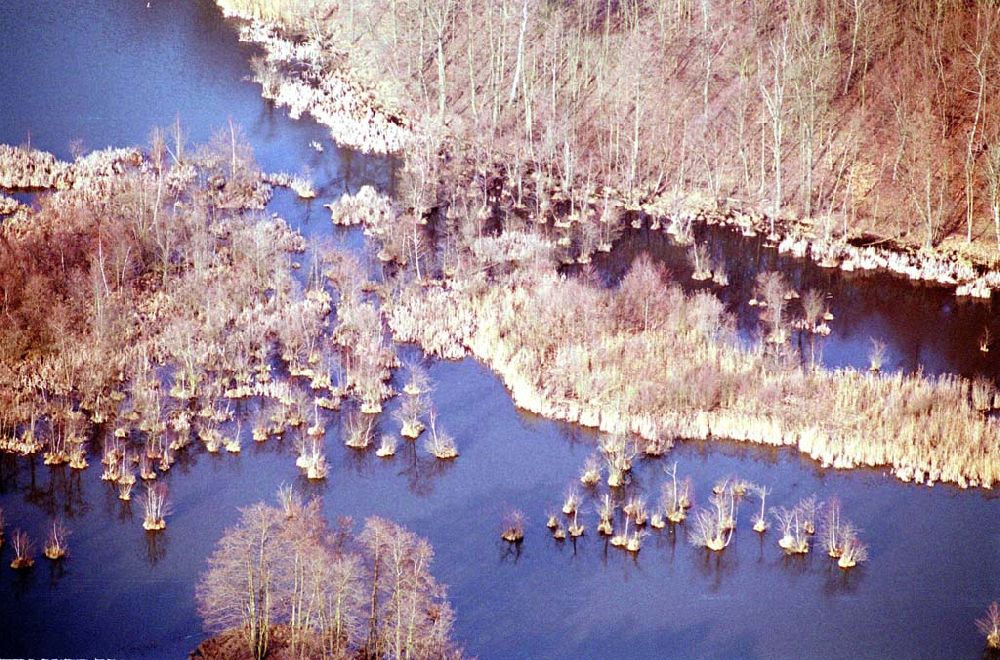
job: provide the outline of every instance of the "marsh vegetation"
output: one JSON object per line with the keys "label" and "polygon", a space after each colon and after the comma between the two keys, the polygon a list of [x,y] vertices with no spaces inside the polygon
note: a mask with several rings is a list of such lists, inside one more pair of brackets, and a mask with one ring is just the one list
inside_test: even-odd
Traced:
{"label": "marsh vegetation", "polygon": [[[414,20],[414,4],[399,3],[362,25],[360,0],[334,16],[302,12],[296,34],[253,25],[243,35],[269,47],[254,68],[269,97],[328,122],[339,140],[378,152],[408,144],[392,199],[367,186],[329,205],[333,224],[363,226],[367,245],[353,254],[306,240],[277,217],[261,213],[273,186],[289,186],[301,200],[328,195],[327,181],[259,171],[233,122],[204,148],[188,145],[178,124],[153,136],[148,147],[60,162],[25,147],[10,158],[36,164],[0,172],[58,190],[4,222],[6,264],[20,269],[1,293],[15,330],[0,367],[1,441],[32,474],[32,503],[47,510],[44,525],[14,518],[53,558],[67,556],[66,528],[34,481],[101,474],[120,524],[138,527],[152,568],[166,545],[191,533],[191,491],[182,486],[203,451],[210,501],[231,501],[235,482],[264,483],[273,455],[299,480],[271,505],[251,506],[221,540],[197,594],[207,626],[220,633],[199,650],[210,657],[448,656],[454,615],[429,569],[430,545],[394,523],[369,518],[360,534],[335,516],[383,495],[420,531],[444,543],[444,575],[477,596],[489,577],[530,570],[547,592],[553,560],[605,545],[605,556],[585,565],[601,577],[610,563],[630,577],[641,553],[672,569],[643,571],[651,585],[677,568],[695,571],[695,589],[719,589],[738,557],[748,519],[760,535],[761,583],[817,565],[863,566],[868,550],[836,501],[802,498],[788,453],[764,449],[740,456],[782,457],[773,489],[729,475],[712,485],[688,459],[702,437],[795,446],[825,467],[888,466],[901,479],[989,486],[996,483],[995,387],[991,381],[895,372],[891,345],[857,371],[832,372],[821,367],[823,339],[836,326],[822,290],[796,292],[781,274],[762,272],[752,293],[757,324],[749,337],[712,292],[729,283],[749,293],[744,266],[723,261],[694,223],[724,222],[744,233],[765,232],[787,252],[801,252],[804,231],[815,255],[850,268],[889,263],[880,247],[847,252],[866,227],[897,216],[889,201],[906,194],[886,185],[855,196],[867,157],[856,138],[829,124],[808,140],[790,115],[784,156],[776,155],[768,60],[749,56],[744,93],[761,95],[739,160],[755,164],[749,181],[694,134],[728,114],[715,90],[731,86],[731,34],[705,62],[708,115],[684,117],[698,103],[660,109],[652,100],[660,88],[615,62],[617,48],[654,33],[698,41],[700,18],[760,11],[759,36],[804,28],[799,15],[771,16],[765,8],[651,8],[641,4],[540,7],[528,3],[458,6]],[[449,359],[472,353],[500,373],[522,407],[603,430],[577,454],[574,430],[568,470],[545,455],[550,447],[497,443],[496,430],[464,418],[447,375],[434,389],[422,363],[400,364],[393,340],[402,337]],[[522,509],[473,517],[451,487],[481,479],[534,517],[537,501],[508,488],[529,478],[574,485],[547,521],[554,540],[540,555]],[[665,233],[688,255],[700,293],[641,259],[623,281],[601,282],[601,259],[637,226]],[[822,570],[825,593],[861,590],[856,612],[864,613],[874,572],[892,574],[882,540],[872,536],[874,570]],[[382,85],[344,69],[386,34],[391,20],[399,40],[386,67],[400,84]],[[275,20],[303,2],[232,0],[228,7]],[[680,160],[647,154],[649,135],[666,127],[683,144]],[[797,182],[807,143],[841,160],[816,165],[816,187]],[[486,437],[492,452],[523,451],[510,476],[481,467]],[[89,575],[93,536],[75,536],[70,566]],[[492,28],[489,47],[455,37],[472,24]],[[457,70],[489,50],[490,78]],[[468,639],[491,638],[472,599]],[[331,54],[343,33],[327,30],[348,24],[357,51]],[[674,77],[680,97],[698,89],[687,66]],[[33,561],[27,534],[17,533],[12,558]],[[850,74],[838,107],[850,116],[857,83]],[[297,495],[328,490],[335,514]],[[903,242],[924,242],[905,217],[894,228]],[[565,571],[577,593],[587,593],[590,571]],[[851,515],[871,530],[872,513],[851,500]],[[431,497],[431,483],[450,470],[444,499]],[[411,489],[419,508],[393,490],[395,475]],[[633,595],[621,585],[604,583],[601,598]],[[533,429],[499,423],[502,434],[535,436]],[[529,557],[547,561],[517,564],[527,526]],[[996,627],[988,614],[979,624],[988,644]],[[676,540],[696,561],[674,563]],[[521,610],[516,582],[501,597]],[[912,176],[909,150],[901,143],[901,170]],[[488,560],[465,568],[469,547]],[[568,107],[571,132],[553,130]],[[568,75],[571,59],[594,76]],[[972,141],[985,139],[985,122],[976,121]],[[935,277],[955,278],[951,258]],[[488,542],[502,548],[499,566],[487,550]],[[981,177],[984,163],[976,153],[970,171]],[[970,251],[986,242],[979,224]],[[685,616],[673,610],[665,619],[680,626]],[[809,11],[848,16],[830,5]],[[54,585],[62,568],[45,563]],[[38,570],[15,574],[23,586]]]}

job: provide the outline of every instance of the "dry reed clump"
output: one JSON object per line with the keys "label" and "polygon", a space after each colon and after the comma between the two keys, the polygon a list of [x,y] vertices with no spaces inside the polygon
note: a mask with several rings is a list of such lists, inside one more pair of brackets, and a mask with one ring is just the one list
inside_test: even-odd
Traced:
{"label": "dry reed clump", "polygon": [[391,457],[396,454],[398,443],[397,439],[395,436],[388,434],[383,434],[381,438],[379,447],[376,451],[376,456],[386,458]]}
{"label": "dry reed clump", "polygon": [[597,455],[591,455],[586,460],[580,476],[580,482],[587,487],[595,487],[601,482],[601,462]]}
{"label": "dry reed clump", "polygon": [[[1000,427],[980,412],[986,395],[979,393],[975,407],[970,401],[969,383],[960,377],[870,373],[851,370],[810,370],[772,361],[763,350],[739,346],[730,330],[731,323],[718,300],[706,292],[687,296],[674,286],[664,286],[662,276],[646,261],[638,261],[618,291],[604,291],[577,279],[560,277],[549,271],[520,269],[495,281],[480,272],[435,288],[405,287],[387,306],[389,324],[398,340],[418,342],[430,354],[456,359],[470,352],[498,372],[518,406],[547,417],[580,423],[613,434],[632,433],[650,441],[665,437],[722,438],[766,444],[795,446],[825,466],[839,468],[888,466],[900,480],[991,487],[1000,480]],[[610,485],[624,482],[628,456],[607,452]]]}
{"label": "dry reed clump", "polygon": [[575,485],[571,485],[566,492],[561,510],[564,515],[571,516],[576,513],[581,503],[580,493]]}

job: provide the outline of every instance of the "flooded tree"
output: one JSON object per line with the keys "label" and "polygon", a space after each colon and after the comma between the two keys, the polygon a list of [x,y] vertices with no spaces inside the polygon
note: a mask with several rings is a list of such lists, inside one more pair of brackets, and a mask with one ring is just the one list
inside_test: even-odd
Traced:
{"label": "flooded tree", "polygon": [[392,522],[381,518],[370,518],[358,538],[364,548],[370,576],[369,624],[366,652],[378,658],[384,654],[393,657],[430,657],[447,654],[450,648],[449,638],[454,616],[444,596],[444,590],[429,572],[433,551],[427,542]]}
{"label": "flooded tree", "polygon": [[663,486],[661,501],[661,505],[665,512],[667,520],[674,524],[683,523],[687,515],[687,509],[692,506],[693,488],[690,477],[679,481],[677,474],[677,464],[676,462],[669,468],[664,468],[671,481]]}
{"label": "flooded tree", "polygon": [[168,491],[166,484],[159,483],[147,485],[145,494],[142,500],[142,505],[144,513],[143,528],[147,531],[159,531],[165,529],[166,525],[165,518],[170,509],[167,497]]}
{"label": "flooded tree", "polygon": [[43,552],[45,557],[51,560],[56,560],[64,558],[67,553],[67,539],[69,532],[61,520],[52,520],[49,530]]}
{"label": "flooded tree", "polygon": [[423,394],[410,394],[404,392],[401,405],[393,414],[394,418],[401,424],[400,434],[404,437],[410,439],[416,439],[423,431],[425,427],[422,419],[430,410],[430,402]]}
{"label": "flooded tree", "polygon": [[425,446],[428,452],[437,458],[445,460],[457,458],[458,452],[456,444],[453,437],[441,428],[437,422],[437,414],[433,410],[428,413],[429,430],[429,434],[425,441]]}
{"label": "flooded tree", "polygon": [[14,557],[10,564],[12,569],[21,570],[31,568],[34,564],[33,549],[33,545],[27,533],[17,528],[11,538],[11,548],[14,553]]}
{"label": "flooded tree", "polygon": [[632,469],[632,462],[636,454],[635,443],[629,441],[625,435],[607,435],[602,437],[600,448],[604,455],[608,471],[607,485],[612,488],[619,488],[624,485],[626,474]]}
{"label": "flooded tree", "polygon": [[689,541],[694,545],[718,552],[726,548],[731,541],[735,530],[735,510],[736,504],[735,495],[731,487],[727,487],[718,492],[713,494],[710,500],[711,508],[696,511],[689,533]]}
{"label": "flooded tree", "polygon": [[754,519],[754,532],[763,533],[769,528],[769,523],[766,517],[766,497],[772,491],[768,488],[760,485],[754,487],[754,493],[760,500],[760,509]]}
{"label": "flooded tree", "polygon": [[788,554],[805,554],[809,552],[810,546],[809,540],[816,510],[815,497],[803,500],[792,508],[782,507],[771,508],[772,515],[776,518],[781,535],[777,544]]}
{"label": "flooded tree", "polygon": [[842,569],[849,569],[854,567],[859,563],[867,561],[868,557],[867,546],[860,541],[858,531],[849,523],[845,523],[841,529],[839,539],[841,543],[841,553],[836,564]]}
{"label": "flooded tree", "polygon": [[761,311],[760,319],[766,331],[765,340],[775,344],[784,344],[788,338],[788,320],[786,312],[787,302],[787,296],[790,290],[784,276],[780,273],[775,271],[767,271],[759,274],[756,280],[756,294],[755,299]]}

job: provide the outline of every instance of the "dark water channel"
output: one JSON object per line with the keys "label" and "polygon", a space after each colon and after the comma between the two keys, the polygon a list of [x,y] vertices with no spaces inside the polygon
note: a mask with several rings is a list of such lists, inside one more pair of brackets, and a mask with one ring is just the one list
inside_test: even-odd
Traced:
{"label": "dark water channel", "polygon": [[[842,498],[844,514],[863,529],[872,559],[858,570],[842,573],[820,551],[798,559],[782,555],[773,530],[762,539],[749,529],[749,507],[744,508],[734,544],[718,556],[688,546],[682,531],[652,533],[636,558],[608,546],[593,533],[597,520],[588,497],[587,535],[576,543],[552,541],[544,528],[545,514],[575,478],[596,440],[591,433],[516,411],[499,380],[475,361],[430,364],[441,421],[457,439],[461,456],[445,467],[410,443],[388,461],[344,448],[336,423],[329,423],[326,441],[332,472],[322,485],[306,483],[294,465],[294,449],[275,440],[259,446],[245,438],[242,455],[210,455],[192,446],[166,476],[175,510],[164,533],[149,536],[142,529],[140,507],[124,508],[93,466],[79,474],[31,460],[0,456],[0,505],[6,513],[8,533],[20,526],[40,541],[49,517],[62,515],[71,530],[69,559],[57,566],[40,558],[31,572],[9,571],[10,549],[0,550],[0,656],[182,658],[204,637],[194,604],[194,585],[223,529],[238,520],[237,508],[272,496],[281,483],[292,483],[304,493],[322,495],[328,517],[385,515],[429,538],[437,552],[434,574],[447,586],[458,615],[455,634],[470,654],[486,658],[673,657],[981,657],[982,644],[972,622],[1000,592],[1000,500],[992,494],[904,485],[878,471],[826,472],[794,452],[720,443],[680,443],[670,456],[695,482],[696,500],[704,501],[714,479],[733,473],[773,487],[772,503],[789,505],[811,493]],[[67,157],[72,139],[89,148],[144,143],[152,126],[169,124],[179,115],[192,141],[204,141],[231,117],[244,128],[262,166],[267,170],[313,171],[320,197],[309,205],[281,193],[272,205],[311,238],[337,237],[321,204],[360,184],[391,185],[391,163],[333,148],[322,126],[290,120],[259,98],[257,86],[244,82],[252,49],[239,44],[210,1],[125,0],[29,1],[0,3],[0,142],[32,144]],[[869,335],[888,342],[887,367],[998,375],[997,352],[980,354],[976,341],[986,324],[997,324],[988,305],[959,303],[949,294],[882,278],[845,277],[782,259],[726,234],[711,235],[713,250],[726,252],[731,286],[721,292],[750,336],[756,315],[745,306],[754,272],[780,266],[800,288],[814,286],[830,293],[836,319],[822,355],[830,366],[865,364]],[[682,251],[667,246],[660,234],[634,233],[599,268],[612,279],[642,250],[652,251],[681,279],[688,276]],[[499,517],[509,506],[523,509],[529,517],[527,538],[517,553],[498,540]],[[630,490],[656,499],[665,460],[639,462]],[[308,147],[313,139],[327,146],[322,154]],[[342,238],[357,246],[357,232]]]}
{"label": "dark water channel", "polygon": [[[816,348],[828,368],[867,367],[873,338],[886,344],[883,370],[923,371],[928,374],[955,373],[970,377],[981,375],[997,380],[1000,376],[1000,321],[990,301],[957,298],[951,289],[935,285],[913,283],[888,273],[844,272],[822,268],[812,262],[783,255],[766,245],[763,236],[748,238],[730,230],[701,225],[695,228],[696,241],[707,245],[713,261],[723,262],[730,282],[726,287],[691,281],[692,268],[688,258],[689,248],[678,247],[664,232],[646,228],[628,233],[612,253],[596,255],[593,267],[609,286],[620,280],[638,255],[645,253],[666,266],[673,279],[688,288],[710,290],[720,297],[737,319],[742,336],[751,341],[758,339],[759,311],[747,304],[754,295],[756,273],[771,270],[781,271],[792,288],[801,294],[812,288],[822,293],[835,319],[829,323],[833,331],[829,338],[817,339]],[[810,354],[809,333],[795,333],[804,359]],[[790,315],[801,315],[801,300],[792,300],[787,304]],[[991,350],[982,352],[979,343],[985,332],[989,333]]]}

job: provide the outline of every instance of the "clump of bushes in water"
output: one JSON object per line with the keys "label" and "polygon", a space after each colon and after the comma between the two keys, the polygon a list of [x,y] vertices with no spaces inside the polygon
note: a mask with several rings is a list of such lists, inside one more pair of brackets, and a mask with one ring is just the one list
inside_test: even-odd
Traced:
{"label": "clump of bushes in water", "polygon": [[43,552],[46,558],[52,560],[64,559],[68,551],[67,544],[67,538],[69,533],[64,524],[59,520],[54,520],[51,524]]}
{"label": "clump of bushes in water", "polygon": [[986,639],[987,647],[995,650],[1000,648],[1000,606],[995,600],[990,606],[983,618],[976,620],[976,625]]}
{"label": "clump of bushes in water", "polygon": [[11,568],[18,570],[22,570],[30,568],[34,565],[33,546],[26,532],[17,528],[12,536],[11,541],[11,546],[14,553],[14,558],[11,562]]}
{"label": "clump of bushes in water", "polygon": [[160,531],[166,528],[165,516],[169,513],[169,504],[167,499],[168,491],[166,484],[152,484],[147,486],[145,494],[142,500],[142,505],[144,513],[143,528],[147,531]]}
{"label": "clump of bushes in water", "polygon": [[689,531],[689,540],[693,545],[706,548],[712,551],[720,551],[726,548],[731,541],[736,529],[737,507],[738,499],[732,483],[728,480],[720,490],[714,491],[710,499],[711,508],[696,511]]}
{"label": "clump of bushes in water", "polygon": [[504,515],[502,525],[502,530],[501,535],[502,539],[510,543],[520,543],[524,537],[524,531],[525,515],[519,510],[513,510]]}
{"label": "clump of bushes in water", "polygon": [[434,553],[428,542],[393,522],[380,518],[368,518],[360,534],[354,534],[351,519],[341,519],[332,530],[323,516],[318,499],[305,503],[286,488],[277,507],[259,503],[241,510],[239,522],[223,534],[196,589],[197,606],[207,629],[219,634],[199,646],[200,657],[221,659],[249,653],[255,659],[285,654],[291,657],[458,657],[462,654],[451,639],[454,616],[444,589],[429,572]]}
{"label": "clump of bushes in water", "polygon": [[[776,445],[792,445],[829,467],[887,466],[904,481],[943,481],[988,487],[1000,481],[1000,429],[970,404],[969,383],[960,377],[870,373],[852,370],[807,369],[761,348],[742,346],[719,300],[705,292],[686,296],[646,258],[639,258],[616,291],[601,289],[581,279],[560,277],[544,263],[507,273],[476,271],[444,287],[402,287],[389,306],[389,323],[399,340],[418,342],[428,353],[455,358],[469,351],[499,373],[518,406],[539,414],[597,427],[610,434],[634,433],[650,441],[665,437],[724,438]],[[629,456],[615,449],[607,453],[610,484],[623,483]],[[788,318],[772,311],[770,336],[780,340],[788,335],[775,324]]]}

